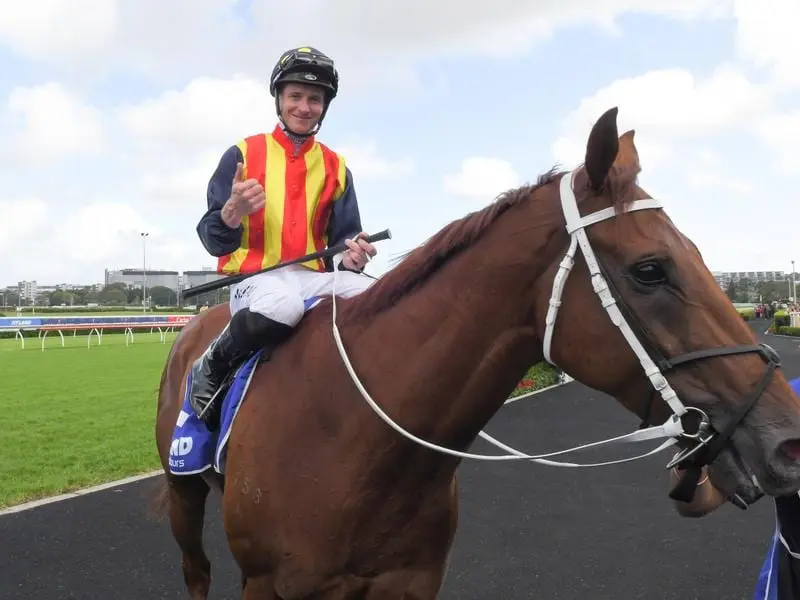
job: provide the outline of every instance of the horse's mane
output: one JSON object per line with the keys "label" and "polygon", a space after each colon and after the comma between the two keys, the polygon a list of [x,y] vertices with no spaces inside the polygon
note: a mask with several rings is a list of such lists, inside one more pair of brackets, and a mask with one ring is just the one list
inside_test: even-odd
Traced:
{"label": "horse's mane", "polygon": [[[447,225],[419,246],[398,257],[401,262],[386,275],[360,294],[350,299],[346,311],[348,316],[358,320],[374,316],[395,305],[398,300],[423,284],[451,259],[476,242],[498,218],[511,208],[530,198],[538,189],[551,183],[564,172],[554,167],[538,177],[536,183],[523,186],[500,194],[495,201],[482,209],[471,213]],[[630,201],[638,169],[619,169],[614,167],[607,180],[612,202],[619,207]]]}
{"label": "horse's mane", "polygon": [[508,210],[528,198],[539,188],[552,182],[561,172],[553,168],[539,176],[536,183],[507,191],[499,195],[494,202],[482,209],[471,213],[450,223],[417,247],[398,257],[401,262],[386,275],[366,290],[350,300],[347,312],[355,318],[361,319],[375,315],[392,306],[402,297],[417,288],[425,282],[453,257],[476,242],[497,219]]}

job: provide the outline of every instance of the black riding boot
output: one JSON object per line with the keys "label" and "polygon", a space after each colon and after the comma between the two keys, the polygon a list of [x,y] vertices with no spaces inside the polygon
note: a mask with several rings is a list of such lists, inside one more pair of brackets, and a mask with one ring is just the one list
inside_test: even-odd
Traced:
{"label": "black riding boot", "polygon": [[247,309],[243,309],[234,314],[229,325],[211,344],[205,353],[195,361],[192,367],[192,385],[190,397],[190,403],[195,412],[211,429],[215,429],[219,414],[219,402],[215,401],[209,406],[228,374],[247,359],[253,353],[263,347],[268,353],[288,337],[293,328]]}

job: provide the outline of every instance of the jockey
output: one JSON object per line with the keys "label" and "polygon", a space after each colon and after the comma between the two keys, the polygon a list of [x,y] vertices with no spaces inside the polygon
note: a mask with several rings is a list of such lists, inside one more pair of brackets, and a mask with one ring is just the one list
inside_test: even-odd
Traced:
{"label": "jockey", "polygon": [[[752,600],[792,600],[800,598],[800,492],[786,496],[774,498],[775,508],[775,529],[757,579]],[[702,473],[697,494],[691,503],[674,502],[679,515],[687,517],[701,517],[711,512],[726,502],[725,496],[710,484],[706,468],[704,466]],[[796,394],[800,394],[800,377],[788,382]],[[682,476],[680,472],[673,469],[671,473],[672,484],[676,484]]]}
{"label": "jockey", "polygon": [[311,261],[252,276],[231,287],[230,308],[233,318],[192,367],[190,400],[194,410],[210,427],[211,410],[206,410],[229,371],[261,347],[268,353],[288,337],[305,313],[304,300],[332,292],[333,269],[337,269],[337,294],[347,298],[365,290],[375,280],[362,273],[367,261],[377,253],[373,245],[365,241],[351,172],[342,157],[314,139],[332,101],[338,93],[339,76],[332,59],[312,47],[298,47],[282,54],[274,68],[269,83],[279,122],[271,133],[261,133],[245,138],[226,150],[210,180],[207,192],[208,209],[196,228],[204,248],[218,259],[218,272],[224,274],[249,273],[344,242],[349,249],[332,259]]}

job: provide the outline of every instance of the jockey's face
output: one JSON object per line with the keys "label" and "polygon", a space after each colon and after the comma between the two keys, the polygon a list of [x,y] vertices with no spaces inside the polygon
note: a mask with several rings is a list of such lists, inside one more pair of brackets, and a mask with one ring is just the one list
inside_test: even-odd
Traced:
{"label": "jockey's face", "polygon": [[322,114],[324,105],[324,94],[322,89],[316,86],[299,83],[288,83],[283,88],[280,95],[281,118],[285,124],[291,131],[301,135],[311,132],[317,124]]}

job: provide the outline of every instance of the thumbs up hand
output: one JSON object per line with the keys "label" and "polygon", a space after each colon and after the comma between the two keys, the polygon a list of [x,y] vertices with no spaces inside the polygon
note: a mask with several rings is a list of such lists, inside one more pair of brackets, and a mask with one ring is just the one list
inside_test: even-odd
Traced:
{"label": "thumbs up hand", "polygon": [[244,216],[252,214],[262,209],[265,205],[265,192],[263,186],[255,179],[245,179],[243,163],[239,162],[237,166],[232,185],[231,195],[222,210],[222,219],[228,227],[235,228],[239,226]]}

